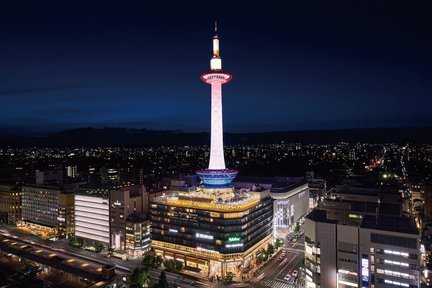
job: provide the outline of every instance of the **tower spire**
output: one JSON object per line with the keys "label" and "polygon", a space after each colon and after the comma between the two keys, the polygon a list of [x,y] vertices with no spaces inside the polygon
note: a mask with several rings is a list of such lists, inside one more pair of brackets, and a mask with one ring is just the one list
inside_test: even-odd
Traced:
{"label": "tower spire", "polygon": [[220,57],[219,44],[219,40],[217,32],[217,21],[215,21],[215,27],[214,25],[215,33],[215,34],[213,38],[213,56],[210,62],[211,62],[210,67],[211,65],[211,70],[221,70],[222,68],[222,61]]}

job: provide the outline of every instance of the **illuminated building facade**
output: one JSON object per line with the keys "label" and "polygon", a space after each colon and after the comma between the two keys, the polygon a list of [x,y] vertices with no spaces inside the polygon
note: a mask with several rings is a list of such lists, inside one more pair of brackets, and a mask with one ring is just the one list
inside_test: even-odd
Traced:
{"label": "illuminated building facade", "polygon": [[67,239],[74,235],[74,196],[72,192],[66,193],[60,193],[58,197],[58,226],[57,228],[59,237]]}
{"label": "illuminated building facade", "polygon": [[294,229],[296,222],[306,215],[309,210],[309,187],[307,182],[303,180],[292,183],[277,183],[271,186],[270,195],[274,200],[273,204],[274,216],[273,220],[275,237],[284,239],[290,229]]}
{"label": "illuminated building facade", "polygon": [[412,224],[411,219],[400,216],[378,216],[367,215],[361,218],[359,225],[348,225],[339,220],[329,219],[325,210],[316,209],[306,216],[305,226],[305,260],[306,288],[338,287],[342,288],[357,287],[367,288],[371,287],[403,287],[416,288],[420,287],[420,241],[418,232]]}
{"label": "illuminated building facade", "polygon": [[150,221],[146,214],[136,213],[132,213],[127,217],[126,222],[126,248],[127,254],[133,258],[138,257],[142,257],[146,253],[150,251],[151,247],[151,230]]}
{"label": "illuminated building facade", "polygon": [[174,259],[184,263],[184,269],[192,273],[198,273],[206,277],[224,276],[229,272],[235,273],[237,281],[242,279],[242,275],[255,265],[255,258],[272,238],[273,203],[269,195],[269,190],[257,192],[234,188],[231,183],[237,174],[236,170],[228,170],[225,166],[223,145],[222,110],[222,84],[229,82],[233,78],[230,74],[222,70],[222,63],[219,51],[219,39],[216,34],[213,39],[213,56],[210,62],[210,70],[201,76],[201,80],[211,85],[211,136],[210,159],[208,169],[197,171],[202,183],[197,187],[191,187],[187,189],[176,189],[172,186],[170,191],[152,201],[150,211],[152,227],[152,250],[166,259]]}
{"label": "illuminated building facade", "polygon": [[95,189],[79,188],[75,190],[74,201],[75,223],[75,236],[92,242],[96,241],[110,246],[110,240],[109,195],[109,189]]}
{"label": "illuminated building facade", "polygon": [[40,185],[27,185],[21,187],[22,195],[22,209],[21,222],[22,226],[26,227],[32,230],[33,233],[49,236],[69,237],[72,229],[73,232],[73,220],[70,216],[73,210],[73,203],[71,200],[70,190],[63,187]]}
{"label": "illuminated building facade", "polygon": [[127,246],[126,241],[126,220],[131,213],[142,213],[144,209],[143,204],[142,192],[139,188],[142,186],[132,185],[133,186],[120,187],[110,190],[110,235],[111,247],[118,251],[125,251]]}

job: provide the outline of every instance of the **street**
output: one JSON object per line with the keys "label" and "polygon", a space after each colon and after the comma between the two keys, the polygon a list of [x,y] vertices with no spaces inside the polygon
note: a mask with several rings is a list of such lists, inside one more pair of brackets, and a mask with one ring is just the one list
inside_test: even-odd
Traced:
{"label": "street", "polygon": [[293,282],[295,277],[291,277],[289,280],[285,280],[286,275],[288,274],[292,275],[293,271],[297,270],[300,276],[302,272],[300,269],[304,256],[304,235],[302,235],[296,243],[286,243],[284,247],[286,256],[281,260],[277,259],[283,254],[281,249],[260,271],[251,281],[252,286],[264,285],[265,287],[282,288],[286,288],[303,287]]}

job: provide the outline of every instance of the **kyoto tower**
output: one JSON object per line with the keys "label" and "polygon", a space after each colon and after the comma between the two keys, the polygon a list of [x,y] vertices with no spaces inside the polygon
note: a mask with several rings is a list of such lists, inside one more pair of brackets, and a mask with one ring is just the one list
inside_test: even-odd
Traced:
{"label": "kyoto tower", "polygon": [[226,169],[225,164],[223,142],[222,105],[222,84],[228,83],[232,79],[232,75],[222,69],[222,60],[220,56],[219,43],[219,38],[217,34],[217,24],[215,21],[215,34],[213,38],[213,55],[210,61],[210,70],[204,73],[200,76],[201,80],[206,83],[211,85],[211,136],[210,159],[208,169],[197,171],[197,172],[205,187],[225,187],[230,186],[230,184],[238,172],[239,171]]}

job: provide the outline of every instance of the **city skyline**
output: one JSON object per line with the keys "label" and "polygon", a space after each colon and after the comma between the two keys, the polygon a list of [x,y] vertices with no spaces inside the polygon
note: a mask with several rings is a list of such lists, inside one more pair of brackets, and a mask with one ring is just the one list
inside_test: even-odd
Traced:
{"label": "city skyline", "polygon": [[[212,34],[210,27],[215,19],[219,20],[224,46],[222,53],[236,81],[227,85],[224,100],[226,104],[224,129],[228,132],[247,132],[332,129],[374,127],[400,127],[431,126],[432,120],[428,109],[430,102],[430,56],[431,40],[426,37],[429,20],[422,3],[406,5],[395,1],[390,7],[384,3],[368,4],[321,5],[309,3],[297,4],[269,4],[265,6],[232,4],[213,7],[205,5],[182,4],[165,9],[159,5],[114,7],[107,4],[101,8],[95,4],[87,5],[85,11],[78,5],[65,8],[55,6],[39,5],[23,10],[13,4],[3,9],[0,28],[6,43],[1,49],[0,92],[2,98],[0,134],[30,134],[45,133],[80,127],[121,127],[159,129],[177,129],[187,131],[210,131],[208,87],[199,83],[198,75],[204,71],[207,65],[205,54],[211,46],[209,38]],[[170,79],[170,84],[164,84],[165,79]]]}

